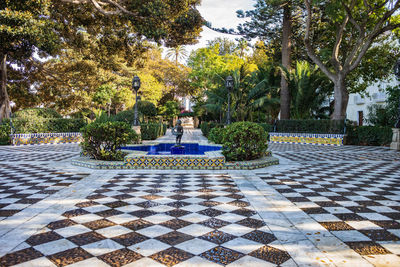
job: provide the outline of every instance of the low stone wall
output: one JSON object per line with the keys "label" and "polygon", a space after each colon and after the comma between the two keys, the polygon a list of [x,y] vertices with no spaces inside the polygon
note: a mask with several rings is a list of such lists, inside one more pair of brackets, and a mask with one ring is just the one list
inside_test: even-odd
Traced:
{"label": "low stone wall", "polygon": [[323,145],[328,146],[342,146],[343,142],[344,134],[319,134],[297,133],[276,133],[272,132],[269,133],[270,137],[270,143],[277,143],[300,144]]}
{"label": "low stone wall", "polygon": [[82,137],[81,133],[77,132],[72,132],[70,133],[44,133],[22,134],[16,134],[10,135],[12,145],[16,146],[25,145],[31,145],[52,144],[61,144],[74,143],[78,143],[82,141]]}

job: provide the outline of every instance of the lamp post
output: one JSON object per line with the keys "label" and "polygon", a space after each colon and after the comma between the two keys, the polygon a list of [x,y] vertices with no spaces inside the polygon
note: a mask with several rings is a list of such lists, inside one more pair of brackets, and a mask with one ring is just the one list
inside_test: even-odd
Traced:
{"label": "lamp post", "polygon": [[[395,74],[398,80],[400,81],[400,59],[398,59],[395,66],[394,71]],[[399,97],[399,101],[398,116],[397,121],[394,127],[396,128],[400,128],[400,99]]]}
{"label": "lamp post", "polygon": [[230,92],[233,88],[233,86],[234,82],[232,77],[230,76],[229,75],[226,79],[226,80],[225,84],[228,91],[228,104],[227,117],[227,121],[226,122],[228,126],[231,122],[230,113]]}
{"label": "lamp post", "polygon": [[137,94],[139,89],[141,85],[140,79],[139,77],[135,75],[132,81],[132,87],[135,92],[136,96],[135,100],[134,115],[134,126],[138,126],[139,125],[138,120],[138,109],[137,104],[138,100],[138,96]]}

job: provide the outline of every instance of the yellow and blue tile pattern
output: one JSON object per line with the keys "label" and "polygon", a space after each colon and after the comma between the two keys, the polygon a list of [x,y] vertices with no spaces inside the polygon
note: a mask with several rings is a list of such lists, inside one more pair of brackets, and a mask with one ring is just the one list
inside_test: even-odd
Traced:
{"label": "yellow and blue tile pattern", "polygon": [[322,145],[326,146],[343,146],[343,141],[344,135],[340,134],[318,134],[296,133],[270,133],[270,143],[277,143],[300,144]]}
{"label": "yellow and blue tile pattern", "polygon": [[82,141],[82,137],[81,133],[77,132],[73,132],[71,133],[43,133],[21,134],[15,134],[11,135],[12,145],[16,146],[25,145],[31,145],[52,144],[60,144],[75,143],[79,143]]}

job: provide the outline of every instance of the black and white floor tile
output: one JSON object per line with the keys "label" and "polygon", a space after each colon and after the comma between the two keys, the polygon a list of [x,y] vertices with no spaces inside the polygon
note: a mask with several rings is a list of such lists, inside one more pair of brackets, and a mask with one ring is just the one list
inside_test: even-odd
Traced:
{"label": "black and white floor tile", "polygon": [[400,165],[395,163],[381,162],[370,162],[366,164],[362,162],[353,162],[349,163],[341,162],[340,163],[310,164],[304,164],[299,167],[283,171],[271,173],[257,173],[263,180],[281,194],[360,255],[367,257],[387,257],[389,261],[400,263]]}
{"label": "black and white floor tile", "polygon": [[29,206],[38,202],[80,180],[88,174],[85,173],[70,173],[56,170],[43,166],[31,164],[26,164],[12,165],[1,163],[0,166],[0,221],[17,213]]}
{"label": "black and white floor tile", "polygon": [[170,266],[181,264],[205,265],[203,266],[238,264],[244,266],[284,266],[291,258],[287,252],[279,248],[279,242],[228,175],[196,174],[119,174],[88,196],[73,209],[64,213],[62,219],[49,223],[41,232],[30,237],[15,251],[0,258],[0,266],[10,266],[22,263],[33,266],[37,263],[52,266],[65,266],[81,262],[82,266],[122,266],[128,264],[139,264]]}

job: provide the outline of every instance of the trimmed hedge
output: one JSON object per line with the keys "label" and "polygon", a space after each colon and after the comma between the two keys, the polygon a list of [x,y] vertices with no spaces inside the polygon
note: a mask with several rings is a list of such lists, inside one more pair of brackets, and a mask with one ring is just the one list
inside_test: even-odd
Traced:
{"label": "trimmed hedge", "polygon": [[102,123],[92,123],[83,128],[82,129],[82,133],[83,141],[80,145],[82,149],[83,153],[87,153],[92,158],[99,160],[118,160],[120,161],[124,159],[125,153],[124,153],[118,149],[122,146],[133,142],[138,143],[138,135],[132,130],[130,125],[124,122],[106,122]]}
{"label": "trimmed hedge", "polygon": [[210,121],[212,122],[202,122],[200,126],[202,133],[205,137],[208,137],[209,134],[211,129],[215,128],[213,127],[223,128],[224,126],[224,124],[222,124],[214,122]]}
{"label": "trimmed hedge", "polygon": [[[81,128],[87,125],[86,120],[82,119],[75,119],[53,118],[28,117],[24,118],[15,118],[11,120],[15,129],[15,133],[25,134],[28,133],[49,133],[72,132],[79,132]],[[9,123],[9,120],[4,120],[6,125]]]}
{"label": "trimmed hedge", "polygon": [[26,109],[18,111],[14,113],[14,117],[23,118],[28,117],[45,118],[49,119],[50,118],[62,118],[62,116],[56,111],[52,109],[48,108],[28,108],[30,109]]}
{"label": "trimmed hedge", "polygon": [[347,125],[347,135],[345,139],[345,145],[357,145],[378,146],[382,146],[389,145],[392,140],[392,128],[387,126],[353,126]]}
{"label": "trimmed hedge", "polygon": [[278,120],[276,123],[276,132],[287,133],[305,133],[326,134],[343,134],[344,132],[345,123],[344,120]]}
{"label": "trimmed hedge", "polygon": [[9,124],[3,123],[5,124],[0,124],[0,145],[9,145],[11,143],[10,136],[11,129]]}
{"label": "trimmed hedge", "polygon": [[178,113],[178,117],[194,117],[194,112],[184,112],[179,114]]}
{"label": "trimmed hedge", "polygon": [[140,132],[141,130],[141,136],[142,140],[154,140],[161,136],[165,135],[167,129],[167,125],[159,123],[144,123],[140,125],[141,127]]}
{"label": "trimmed hedge", "polygon": [[275,131],[274,130],[274,125],[269,124],[265,123],[258,123],[267,133]]}
{"label": "trimmed hedge", "polygon": [[266,151],[268,147],[267,142],[267,134],[261,126],[256,123],[250,122],[237,122],[227,126],[225,129],[224,134],[222,145],[222,153],[228,161],[243,161],[257,159],[265,155]]}
{"label": "trimmed hedge", "polygon": [[223,128],[215,127],[211,129],[209,133],[208,140],[209,140],[217,144],[222,144],[224,135],[226,130],[226,128]]}

